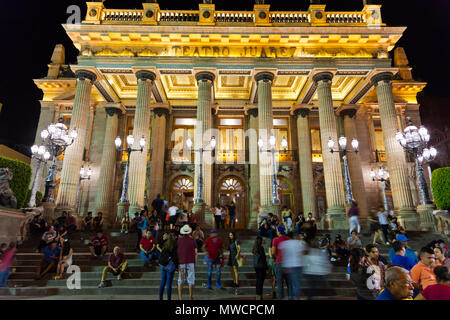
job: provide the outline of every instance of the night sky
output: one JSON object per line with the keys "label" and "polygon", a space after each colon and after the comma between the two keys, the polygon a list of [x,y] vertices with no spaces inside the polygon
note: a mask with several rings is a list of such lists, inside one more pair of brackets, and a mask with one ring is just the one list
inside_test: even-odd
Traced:
{"label": "night sky", "polygon": [[[0,142],[9,146],[23,153],[29,153],[29,147],[33,144],[40,113],[39,101],[43,94],[34,84],[32,80],[46,76],[54,46],[60,42],[66,49],[66,63],[72,64],[76,63],[78,53],[61,25],[66,22],[69,15],[66,11],[69,5],[79,5],[82,11],[82,20],[84,20],[86,9],[85,1],[79,0],[1,0],[0,5],[1,18],[0,23],[0,50],[2,71],[0,78],[0,103],[4,104],[0,117]],[[375,2],[383,4],[382,11],[383,21],[389,26],[404,26],[409,27],[397,45],[405,48],[415,80],[429,82],[421,98],[422,104],[421,108],[422,120],[427,127],[443,130],[446,124],[450,126],[450,70],[449,66],[450,56],[450,0],[386,0]],[[321,0],[328,5],[326,11],[354,11],[363,9],[363,0]],[[271,10],[308,10],[309,0],[294,1],[290,0],[265,1],[271,4]],[[249,0],[244,1],[230,0],[213,0],[217,10],[252,10],[254,2]],[[187,0],[183,1],[175,1],[159,0],[160,9],[198,9],[198,1]],[[114,8],[141,9],[143,1],[105,0],[105,8]]]}

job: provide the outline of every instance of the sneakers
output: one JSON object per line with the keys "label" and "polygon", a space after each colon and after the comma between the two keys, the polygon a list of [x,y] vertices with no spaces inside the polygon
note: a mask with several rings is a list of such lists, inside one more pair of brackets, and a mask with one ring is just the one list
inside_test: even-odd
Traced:
{"label": "sneakers", "polygon": [[331,260],[331,262],[335,262],[337,260],[333,257],[329,260]]}
{"label": "sneakers", "polygon": [[98,286],[98,288],[104,288],[106,286],[105,282],[101,282]]}
{"label": "sneakers", "polygon": [[388,242],[387,241],[385,245],[389,246],[391,244]]}
{"label": "sneakers", "polygon": [[222,286],[220,284],[216,283],[216,288],[221,289],[222,289]]}
{"label": "sneakers", "polygon": [[117,280],[120,280],[118,281],[122,280],[122,278],[120,274],[117,276]]}

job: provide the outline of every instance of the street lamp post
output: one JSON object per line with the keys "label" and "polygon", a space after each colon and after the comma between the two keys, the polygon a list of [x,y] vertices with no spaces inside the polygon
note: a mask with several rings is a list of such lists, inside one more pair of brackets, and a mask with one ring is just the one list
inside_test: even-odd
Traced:
{"label": "street lamp post", "polygon": [[330,136],[328,143],[328,147],[331,153],[337,152],[342,153],[344,162],[344,167],[346,186],[346,203],[349,204],[354,200],[351,187],[351,181],[349,173],[348,166],[347,153],[352,152],[358,153],[358,149],[359,143],[355,137],[352,141],[351,144],[354,150],[347,149],[347,139],[345,136],[341,136],[338,141],[340,149],[333,150],[335,143]]}
{"label": "street lamp post", "polygon": [[[197,198],[195,201],[196,205],[198,203],[203,203],[204,201],[202,196],[203,176],[202,168],[203,166],[203,152],[205,151],[212,151],[213,155],[212,156],[214,157],[215,150],[216,144],[216,140],[214,136],[212,136],[210,141],[210,145],[211,149],[209,150],[205,150],[203,147],[203,143],[201,148],[197,150],[194,149],[194,152],[199,152],[200,154],[199,171],[198,175],[197,192]],[[186,145],[189,149],[191,148],[193,143],[190,137],[189,135],[186,141]]]}
{"label": "street lamp post", "polygon": [[46,163],[50,157],[51,155],[43,145],[41,146],[33,145],[31,148],[32,154],[32,158],[36,159],[37,163],[35,176],[32,184],[30,200],[29,199],[28,207],[34,207],[36,204],[37,180],[38,181],[40,174],[40,167],[42,162]]}
{"label": "street lamp post", "polygon": [[79,204],[80,199],[79,199],[81,188],[81,184],[83,180],[90,180],[92,173],[90,166],[86,172],[83,165],[80,170],[79,184],[78,185],[76,201],[76,210],[79,215],[79,209],[80,205]]}
{"label": "street lamp post", "polygon": [[66,150],[66,148],[72,144],[77,136],[77,132],[75,128],[71,129],[69,133],[67,126],[63,122],[63,118],[59,118],[58,123],[54,124],[50,124],[46,129],[42,130],[40,134],[44,144],[47,148],[49,152],[52,157],[52,161],[46,181],[45,192],[42,202],[54,202],[53,195],[55,187],[54,174],[56,166],[56,158]]}
{"label": "street lamp post", "polygon": [[373,181],[378,181],[382,183],[382,189],[383,203],[385,211],[388,212],[389,210],[386,193],[386,183],[389,177],[389,172],[381,167],[380,166],[379,170],[375,171],[372,169],[370,173],[371,177]]}
{"label": "street lamp post", "polygon": [[125,176],[123,181],[123,185],[121,197],[119,203],[126,203],[128,202],[127,197],[128,183],[129,177],[128,170],[129,172],[129,166],[131,154],[132,152],[137,151],[143,152],[144,147],[146,143],[144,136],[143,135],[139,141],[140,149],[132,149],[132,147],[131,147],[134,143],[134,139],[133,135],[128,135],[126,139],[127,141],[127,148],[125,149],[121,149],[122,141],[120,137],[117,137],[115,140],[116,150],[119,151],[126,152],[127,154],[127,160],[125,168]]}
{"label": "street lamp post", "polygon": [[434,147],[428,148],[427,145],[430,139],[430,136],[427,129],[421,125],[419,129],[412,123],[411,118],[407,117],[407,126],[404,130],[404,132],[396,132],[396,139],[404,149],[404,150],[413,155],[415,160],[418,182],[419,188],[422,198],[422,205],[432,204],[432,202],[429,195],[427,183],[424,176],[422,164],[434,160],[437,154],[437,151]]}
{"label": "street lamp post", "polygon": [[272,164],[273,162],[272,169],[272,204],[276,205],[280,203],[278,192],[277,178],[276,173],[277,175],[275,163],[276,165],[275,153],[277,152],[281,152],[281,151],[285,153],[288,151],[286,151],[288,144],[287,140],[284,136],[281,142],[283,149],[284,150],[275,150],[276,140],[275,136],[273,136],[273,135],[269,137],[269,143],[271,148],[265,150],[263,149],[264,145],[262,138],[261,137],[258,141],[259,151],[261,152],[265,151],[266,152],[271,152],[272,156]]}

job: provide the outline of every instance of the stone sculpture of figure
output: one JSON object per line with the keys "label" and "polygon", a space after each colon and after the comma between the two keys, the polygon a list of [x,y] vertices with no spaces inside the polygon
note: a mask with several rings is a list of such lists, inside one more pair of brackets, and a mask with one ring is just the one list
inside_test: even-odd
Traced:
{"label": "stone sculpture of figure", "polygon": [[0,168],[0,205],[8,207],[15,208],[17,207],[17,201],[9,185],[9,183],[12,179],[13,178],[13,174],[10,169],[6,168]]}
{"label": "stone sculpture of figure", "polygon": [[203,0],[203,4],[212,4],[212,0]]}
{"label": "stone sculpture of figure", "polygon": [[320,4],[320,0],[310,0],[310,4]]}
{"label": "stone sculpture of figure", "polygon": [[264,4],[265,0],[255,0],[255,2],[257,5],[261,5]]}

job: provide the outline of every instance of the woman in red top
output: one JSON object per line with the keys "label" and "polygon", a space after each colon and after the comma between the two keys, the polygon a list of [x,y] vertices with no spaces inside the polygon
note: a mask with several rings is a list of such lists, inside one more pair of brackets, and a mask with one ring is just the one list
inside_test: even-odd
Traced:
{"label": "woman in red top", "polygon": [[436,266],[434,269],[434,273],[436,277],[437,284],[427,286],[414,300],[450,300],[450,277],[448,268],[445,266]]}

